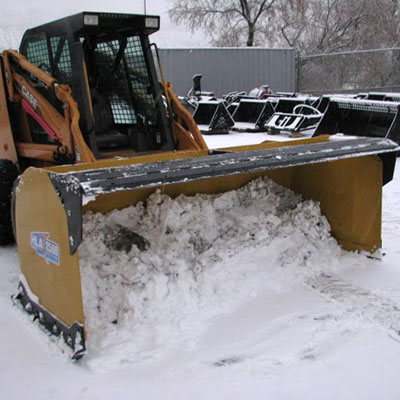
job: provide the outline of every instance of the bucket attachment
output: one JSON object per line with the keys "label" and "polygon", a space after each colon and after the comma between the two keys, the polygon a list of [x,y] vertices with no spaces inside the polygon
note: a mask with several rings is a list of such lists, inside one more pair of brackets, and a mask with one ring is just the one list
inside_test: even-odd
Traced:
{"label": "bucket attachment", "polygon": [[233,118],[235,122],[233,129],[238,131],[257,132],[263,129],[264,124],[271,116],[275,112],[273,102],[268,100],[259,100],[241,99],[236,109],[233,114]]}
{"label": "bucket attachment", "polygon": [[211,101],[199,101],[196,109],[193,115],[193,117],[200,130],[204,134],[224,134],[229,133],[229,130],[234,126],[234,121],[231,115],[227,109],[225,105],[224,101],[219,100]]}
{"label": "bucket attachment", "polygon": [[19,292],[16,298],[50,333],[63,336],[72,353],[72,358],[79,359],[85,353],[86,339],[84,305],[82,293],[79,248],[82,241],[82,214],[87,211],[104,213],[136,204],[144,200],[157,189],[172,197],[182,194],[193,195],[200,193],[221,193],[236,189],[261,176],[266,176],[308,199],[313,199],[320,202],[321,209],[331,225],[332,234],[345,249],[374,252],[381,247],[381,191],[384,165],[380,157],[398,150],[398,146],[389,139],[363,138],[346,139],[324,136],[315,138],[281,143],[266,143],[214,151],[203,150],[199,151],[161,153],[125,159],[111,159],[90,164],[56,167],[46,169],[28,168],[22,176],[15,192],[15,210],[16,232],[21,269]]}
{"label": "bucket attachment", "polygon": [[314,134],[316,136],[327,133],[332,134],[341,133],[347,135],[388,138],[400,144],[400,118],[399,113],[400,103],[380,101],[349,99],[338,97],[332,97],[328,99],[326,111],[317,128]]}
{"label": "bucket attachment", "polygon": [[294,137],[300,134],[300,132],[311,129],[316,127],[318,123],[321,119],[323,114],[314,107],[302,104],[295,107],[292,113],[274,113],[264,126],[265,130],[270,134],[278,134],[282,132],[289,132],[290,136]]}
{"label": "bucket attachment", "polygon": [[310,101],[308,96],[305,97],[301,97],[285,98],[286,97],[279,98],[275,107],[275,112],[282,113],[293,113],[294,110],[296,106],[306,104],[310,105],[314,105],[315,98],[313,96]]}
{"label": "bucket attachment", "polygon": [[[326,101],[323,97],[320,101],[315,98],[311,97],[309,98],[285,98],[279,99],[275,109],[275,113],[266,122],[263,128],[265,130],[270,134],[279,134],[282,132],[288,132],[291,137],[301,136],[303,131],[309,131],[316,128],[321,119],[326,106]],[[317,107],[318,100],[319,103]]]}
{"label": "bucket attachment", "polygon": [[385,101],[396,102],[400,102],[400,93],[386,92],[370,92],[366,93],[358,93],[360,94],[356,98],[367,100]]}

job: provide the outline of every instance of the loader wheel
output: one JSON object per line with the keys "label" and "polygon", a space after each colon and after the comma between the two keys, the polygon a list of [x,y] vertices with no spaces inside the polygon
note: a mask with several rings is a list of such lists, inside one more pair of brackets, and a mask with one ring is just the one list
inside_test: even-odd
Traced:
{"label": "loader wheel", "polygon": [[0,245],[5,245],[13,242],[14,238],[11,220],[11,195],[14,183],[18,176],[19,175],[18,170],[15,164],[9,160],[0,159]]}

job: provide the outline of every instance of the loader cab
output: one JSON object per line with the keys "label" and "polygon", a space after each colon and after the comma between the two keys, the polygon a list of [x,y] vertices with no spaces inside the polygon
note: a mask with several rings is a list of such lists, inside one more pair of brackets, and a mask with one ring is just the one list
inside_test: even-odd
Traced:
{"label": "loader cab", "polygon": [[[54,77],[61,83],[67,84],[71,87],[73,97],[78,103],[80,114],[80,128],[87,143],[97,158],[113,156],[131,151],[140,152],[174,150],[174,145],[166,114],[151,47],[148,36],[159,29],[159,17],[125,14],[83,12],[28,30],[21,41],[20,52],[31,62]],[[37,140],[50,140],[33,121],[31,129]],[[49,94],[48,99],[61,113],[61,104]]]}

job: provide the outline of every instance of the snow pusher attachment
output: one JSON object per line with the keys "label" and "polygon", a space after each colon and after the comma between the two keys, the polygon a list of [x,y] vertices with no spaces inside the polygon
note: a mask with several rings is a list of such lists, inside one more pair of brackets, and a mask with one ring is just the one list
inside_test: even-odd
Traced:
{"label": "snow pusher attachment", "polygon": [[386,92],[370,92],[366,93],[359,93],[357,97],[357,98],[367,100],[385,101],[396,102],[400,102],[400,93]]}
{"label": "snow pusher attachment", "polygon": [[400,107],[400,103],[385,101],[352,99],[337,97],[327,97],[328,103],[323,117],[314,133],[314,136],[339,133],[347,135],[388,138],[400,144],[400,117],[399,113]]}
{"label": "snow pusher attachment", "polygon": [[318,201],[331,226],[332,234],[345,249],[374,252],[381,247],[381,190],[384,164],[380,158],[397,150],[398,146],[389,139],[365,138],[346,139],[324,136],[315,138],[279,143],[275,142],[211,151],[205,150],[182,152],[169,152],[118,159],[110,159],[89,164],[54,167],[43,169],[31,167],[24,172],[16,190],[15,209],[16,232],[21,268],[21,277],[18,297],[27,311],[31,313],[51,332],[58,335],[62,334],[73,353],[73,358],[79,359],[85,352],[85,306],[82,299],[79,247],[82,240],[82,214],[87,210],[104,213],[143,201],[157,189],[173,197],[181,194],[192,195],[199,193],[221,193],[239,188],[257,177],[266,176],[306,198]]}
{"label": "snow pusher attachment", "polygon": [[241,99],[238,105],[233,114],[233,118],[235,122],[233,129],[238,131],[257,132],[263,129],[264,124],[271,116],[275,112],[273,102],[274,104],[275,100],[267,100],[245,99]]}
{"label": "snow pusher attachment", "polygon": [[227,134],[234,124],[234,120],[227,109],[224,101],[220,100],[211,100],[209,101],[199,101],[195,111],[193,117],[198,126],[198,127],[203,134]]}
{"label": "snow pusher attachment", "polygon": [[269,134],[278,134],[282,132],[288,132],[291,137],[301,136],[303,131],[310,130],[316,127],[322,118],[326,105],[327,100],[323,97],[319,100],[313,97],[297,98],[280,98],[277,103],[275,109],[275,113],[268,119],[263,127]]}

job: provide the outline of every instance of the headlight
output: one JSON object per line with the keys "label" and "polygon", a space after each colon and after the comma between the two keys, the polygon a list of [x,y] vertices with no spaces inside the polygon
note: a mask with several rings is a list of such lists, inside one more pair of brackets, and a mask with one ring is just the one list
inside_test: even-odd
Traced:
{"label": "headlight", "polygon": [[158,18],[146,17],[145,22],[145,27],[148,28],[159,28],[159,20]]}
{"label": "headlight", "polygon": [[84,17],[84,25],[97,25],[99,24],[99,20],[98,15],[91,15],[85,14]]}

